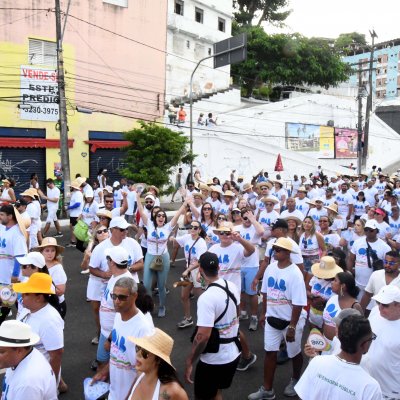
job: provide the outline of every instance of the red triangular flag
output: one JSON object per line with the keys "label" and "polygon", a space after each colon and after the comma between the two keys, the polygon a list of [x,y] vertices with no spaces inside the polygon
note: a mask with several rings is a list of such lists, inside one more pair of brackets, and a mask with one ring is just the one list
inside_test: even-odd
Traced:
{"label": "red triangular flag", "polygon": [[283,166],[281,157],[280,153],[279,153],[277,158],[274,171],[279,172],[283,171]]}

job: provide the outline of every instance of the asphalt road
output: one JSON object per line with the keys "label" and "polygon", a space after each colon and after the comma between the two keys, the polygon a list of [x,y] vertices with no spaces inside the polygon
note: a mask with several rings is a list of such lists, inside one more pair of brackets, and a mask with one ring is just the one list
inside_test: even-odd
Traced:
{"label": "asphalt road", "polygon": [[[88,275],[80,275],[80,265],[82,253],[73,248],[66,248],[64,253],[63,264],[68,277],[68,281],[66,294],[67,310],[65,325],[65,348],[62,365],[62,375],[69,388],[68,392],[60,396],[60,400],[78,400],[83,399],[83,379],[93,375],[89,365],[95,357],[97,347],[91,344],[91,340],[95,334],[95,327],[90,305],[86,300],[86,290]],[[168,280],[168,286],[171,291],[167,298],[167,313],[165,318],[157,318],[156,314],[153,317],[155,325],[173,337],[175,341],[172,360],[182,381],[185,367],[185,360],[190,350],[190,339],[192,328],[180,330],[175,326],[182,318],[183,314],[180,302],[180,289],[172,289],[172,283],[178,279],[183,269],[184,264],[182,259],[175,268],[171,268]],[[231,388],[224,392],[224,399],[233,400],[245,400],[249,394],[257,390],[262,383],[263,371],[263,331],[260,327],[256,332],[248,331],[248,321],[243,321],[242,328],[246,334],[251,345],[251,349],[258,357],[256,363],[246,371],[236,373]],[[275,390],[277,394],[277,399],[285,399],[283,391],[291,376],[291,364],[287,363],[277,368],[275,379]],[[64,237],[57,240],[61,244],[66,244],[68,237],[67,231],[64,227]],[[189,398],[193,398],[193,386],[185,384]],[[193,315],[195,315],[196,301],[192,300]],[[179,253],[178,259],[182,258],[183,254]]]}

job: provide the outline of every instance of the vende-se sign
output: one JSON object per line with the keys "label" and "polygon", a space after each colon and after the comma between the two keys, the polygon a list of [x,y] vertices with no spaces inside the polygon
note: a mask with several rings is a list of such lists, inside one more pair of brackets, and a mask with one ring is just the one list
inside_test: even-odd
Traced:
{"label": "vende-se sign", "polygon": [[21,66],[21,92],[22,104],[31,106],[31,109],[20,109],[20,118],[24,120],[57,121],[59,120],[57,72],[54,70],[50,70],[29,66]]}

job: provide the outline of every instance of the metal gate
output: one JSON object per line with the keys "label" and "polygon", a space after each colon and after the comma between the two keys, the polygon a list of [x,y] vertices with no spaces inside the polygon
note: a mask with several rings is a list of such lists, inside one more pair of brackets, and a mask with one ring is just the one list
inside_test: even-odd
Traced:
{"label": "metal gate", "polygon": [[107,168],[107,184],[112,186],[113,182],[121,179],[122,175],[119,170],[125,166],[123,161],[126,153],[124,151],[116,149],[97,149],[94,153],[89,151],[89,156],[90,168],[89,166],[90,180],[92,181],[97,179],[97,175],[100,168]]}
{"label": "metal gate", "polygon": [[45,188],[46,170],[46,148],[0,148],[0,175],[2,179],[6,177],[14,179],[16,183],[14,190],[17,196],[29,187],[31,173],[36,173],[39,178],[39,184],[42,189]]}

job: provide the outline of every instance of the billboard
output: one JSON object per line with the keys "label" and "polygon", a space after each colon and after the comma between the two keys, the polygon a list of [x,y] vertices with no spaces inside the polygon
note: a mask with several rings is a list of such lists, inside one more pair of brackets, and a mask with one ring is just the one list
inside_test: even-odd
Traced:
{"label": "billboard", "polygon": [[286,148],[293,151],[308,152],[317,152],[319,158],[334,158],[335,154],[334,149],[334,128],[326,126],[307,124],[294,123],[286,122]]}
{"label": "billboard", "polygon": [[58,90],[57,79],[57,71],[45,69],[29,66],[21,66],[21,94],[22,104],[32,106],[29,108],[20,108],[20,118],[24,120],[55,121],[59,120]]}
{"label": "billboard", "polygon": [[335,128],[335,157],[339,159],[348,158],[357,158],[357,153],[358,141],[357,130],[353,129],[341,128]]}

